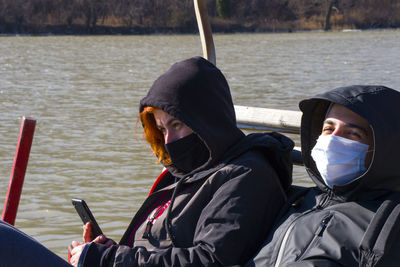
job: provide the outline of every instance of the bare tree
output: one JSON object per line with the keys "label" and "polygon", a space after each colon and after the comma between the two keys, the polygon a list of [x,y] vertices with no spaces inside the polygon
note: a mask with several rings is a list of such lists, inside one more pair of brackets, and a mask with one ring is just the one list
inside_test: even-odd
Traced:
{"label": "bare tree", "polygon": [[338,10],[336,6],[338,5],[338,0],[329,0],[329,3],[327,12],[324,25],[324,31],[329,31],[331,29],[331,25],[330,22],[332,10],[334,10],[334,8],[337,12]]}
{"label": "bare tree", "polygon": [[104,20],[108,13],[107,6],[107,0],[80,0],[80,13],[83,15],[87,31],[91,34],[93,32],[97,24],[99,19],[103,19]]}

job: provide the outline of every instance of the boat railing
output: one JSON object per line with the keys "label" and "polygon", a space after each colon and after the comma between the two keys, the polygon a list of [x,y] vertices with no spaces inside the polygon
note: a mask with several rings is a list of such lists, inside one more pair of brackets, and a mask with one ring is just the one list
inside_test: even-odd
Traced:
{"label": "boat railing", "polygon": [[[274,131],[283,133],[296,134],[300,134],[301,111],[295,111],[275,109],[254,107],[245,106],[241,106],[235,105],[235,109],[237,124],[240,129],[249,131],[253,132],[258,131]],[[294,164],[299,165],[303,165],[301,154],[301,150],[299,147],[295,147],[291,153],[292,159]]]}
{"label": "boat railing", "polygon": [[300,128],[301,112],[295,111],[276,109],[265,108],[244,106],[235,105],[235,110],[238,127],[242,129],[253,131],[275,131],[284,133],[299,134],[300,132]]}
{"label": "boat railing", "polygon": [[[234,105],[238,127],[245,130],[254,131],[275,131],[284,133],[299,134],[300,132],[300,128],[301,112],[297,111],[284,110]],[[194,5],[203,53],[203,57],[216,65],[216,55],[211,28],[208,18],[207,9],[205,0],[194,0]],[[294,164],[302,165],[302,161],[300,149],[296,147],[292,152],[292,157]]]}

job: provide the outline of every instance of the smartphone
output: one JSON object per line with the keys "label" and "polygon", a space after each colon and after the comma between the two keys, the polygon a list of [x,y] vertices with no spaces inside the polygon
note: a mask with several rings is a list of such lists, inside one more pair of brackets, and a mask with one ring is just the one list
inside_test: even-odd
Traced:
{"label": "smartphone", "polygon": [[80,199],[72,199],[72,203],[80,217],[81,217],[83,224],[86,224],[87,222],[91,222],[92,228],[92,234],[93,238],[95,238],[103,233],[96,221],[92,213],[84,200]]}

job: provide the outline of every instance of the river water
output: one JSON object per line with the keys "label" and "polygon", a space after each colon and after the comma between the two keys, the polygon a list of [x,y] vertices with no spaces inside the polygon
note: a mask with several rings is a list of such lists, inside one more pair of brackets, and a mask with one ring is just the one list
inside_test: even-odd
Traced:
{"label": "river water", "polygon": [[[146,196],[155,178],[161,170],[147,146],[142,140],[140,127],[137,128],[138,103],[154,80],[174,62],[202,53],[198,35],[156,35],[152,36],[58,36],[36,37],[22,36],[0,37],[0,204],[3,208],[22,116],[31,116],[38,119],[27,172],[16,221],[16,226],[36,239],[62,257],[66,258],[66,249],[70,242],[81,238],[81,222],[71,204],[71,198],[83,198],[87,201],[104,232],[113,239],[119,240],[130,220]],[[231,87],[235,104],[260,107],[298,110],[297,104],[302,99],[335,87],[354,84],[382,84],[400,90],[400,30],[385,30],[381,31],[329,32],[317,32],[277,34],[250,34],[214,35],[218,66],[224,72]],[[296,184],[312,185],[302,167],[295,167],[294,174]],[[298,136],[292,136],[298,144]]]}

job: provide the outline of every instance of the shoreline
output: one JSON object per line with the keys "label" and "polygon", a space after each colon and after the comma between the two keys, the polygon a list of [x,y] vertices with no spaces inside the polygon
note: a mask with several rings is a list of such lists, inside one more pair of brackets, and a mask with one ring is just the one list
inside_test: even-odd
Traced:
{"label": "shoreline", "polygon": [[[80,36],[130,36],[153,35],[197,35],[199,31],[180,30],[165,28],[150,29],[148,28],[144,29],[120,27],[97,26],[94,31],[88,32],[81,27],[73,28],[75,29],[60,27],[54,27],[58,30],[40,31],[7,32],[0,32],[0,37],[27,36]],[[320,29],[307,30],[307,29],[291,31],[287,30],[274,30],[240,29],[235,29],[220,31],[213,31],[213,34],[270,34],[293,33],[316,32],[349,32],[372,31],[400,30],[400,27],[395,27],[391,28],[374,28],[356,29],[352,28],[334,29],[327,31]]]}

